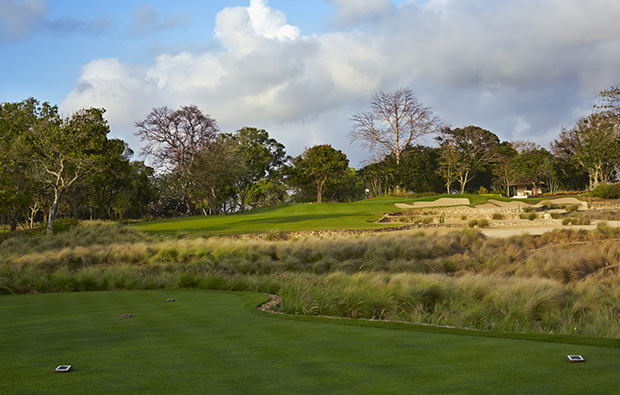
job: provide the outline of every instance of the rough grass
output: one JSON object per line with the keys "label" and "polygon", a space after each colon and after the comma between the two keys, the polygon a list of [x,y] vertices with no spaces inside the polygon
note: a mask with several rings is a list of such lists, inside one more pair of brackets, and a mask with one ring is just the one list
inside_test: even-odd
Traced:
{"label": "rough grass", "polygon": [[48,237],[44,236],[13,238],[0,243],[0,294],[137,289],[174,289],[193,288],[276,293],[284,298],[279,310],[292,314],[329,315],[357,318],[398,320],[504,331],[579,334],[620,338],[620,290],[618,269],[620,265],[619,229],[601,226],[592,231],[564,229],[539,236],[523,235],[505,239],[488,239],[473,229],[441,235],[406,233],[361,236],[336,239],[309,238],[285,241],[243,241],[187,235],[168,236],[141,233],[134,229],[101,223],[82,225],[69,232]]}

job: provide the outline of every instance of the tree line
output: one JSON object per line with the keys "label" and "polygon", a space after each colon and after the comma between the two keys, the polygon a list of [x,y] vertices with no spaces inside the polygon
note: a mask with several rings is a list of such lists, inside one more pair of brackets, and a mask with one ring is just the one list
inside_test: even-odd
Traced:
{"label": "tree line", "polygon": [[[438,193],[493,192],[507,194],[512,183],[543,184],[548,191],[590,189],[615,181],[620,163],[620,84],[600,92],[601,101],[590,115],[577,120],[573,127],[561,130],[549,150],[528,141],[501,141],[493,132],[474,125],[456,128],[444,124],[406,88],[374,94],[370,104],[370,110],[351,116],[350,141],[369,149],[373,159],[360,169],[351,168],[345,153],[326,144],[310,147],[297,157],[287,156],[284,146],[262,129],[247,126],[232,133],[221,132],[215,120],[194,105],[171,109],[167,107],[154,108],[144,119],[135,123],[136,134],[142,141],[141,154],[146,161],[133,159],[134,153],[125,141],[108,137],[110,129],[104,117],[105,109],[95,108],[82,109],[65,118],[55,106],[30,98],[21,102],[0,104],[0,214],[2,222],[14,230],[19,226],[32,228],[36,222],[45,222],[50,234],[58,216],[80,219],[129,219],[170,217],[200,214],[217,215],[292,202],[352,201],[393,192]],[[428,135],[435,137],[433,146],[421,145],[421,138]]]}

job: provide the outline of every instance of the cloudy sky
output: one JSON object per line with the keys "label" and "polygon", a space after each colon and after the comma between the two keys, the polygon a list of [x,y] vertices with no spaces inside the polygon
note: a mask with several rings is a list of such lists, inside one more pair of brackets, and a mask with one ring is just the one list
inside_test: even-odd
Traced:
{"label": "cloudy sky", "polygon": [[153,107],[195,104],[218,121],[221,131],[232,132],[244,126],[263,128],[287,147],[288,154],[297,155],[307,146],[328,143],[345,152],[356,167],[372,155],[347,142],[351,115],[368,110],[371,96],[376,92],[408,87],[447,124],[457,127],[473,124],[491,130],[503,140],[531,140],[547,147],[563,126],[570,127],[578,117],[590,113],[600,91],[620,82],[620,0],[246,0],[172,1],[90,0],[0,0],[0,102],[11,102],[33,97],[59,105],[65,115],[84,107],[104,107],[114,137],[120,137],[139,151],[133,123],[144,118]]}

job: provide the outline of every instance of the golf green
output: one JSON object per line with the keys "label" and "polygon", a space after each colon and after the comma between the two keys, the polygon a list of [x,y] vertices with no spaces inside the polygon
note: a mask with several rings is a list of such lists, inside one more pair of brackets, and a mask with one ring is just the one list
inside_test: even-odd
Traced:
{"label": "golf green", "polygon": [[[92,393],[205,394],[290,394],[313,393],[390,394],[402,393],[417,394],[439,393],[466,394],[541,394],[617,393],[620,386],[620,349],[612,348],[450,334],[343,325],[343,320],[328,322],[277,319],[248,310],[267,298],[261,294],[187,290],[70,293],[0,296],[0,394],[88,394]],[[566,354],[582,354],[586,363],[567,363]],[[74,372],[56,373],[53,368],[62,364],[73,364]]]}

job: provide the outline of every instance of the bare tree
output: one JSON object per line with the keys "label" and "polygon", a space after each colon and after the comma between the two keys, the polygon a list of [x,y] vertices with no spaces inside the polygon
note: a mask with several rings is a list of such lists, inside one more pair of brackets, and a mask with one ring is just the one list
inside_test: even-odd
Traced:
{"label": "bare tree", "polygon": [[[203,114],[201,110],[195,105],[181,107],[177,110],[172,110],[167,107],[154,108],[144,120],[135,123],[137,130],[136,135],[145,143],[142,149],[141,155],[152,157],[156,165],[160,166],[169,171],[178,172],[179,192],[187,196],[188,185],[191,181],[191,173],[192,165],[198,153],[215,139],[218,130],[216,121],[208,115]],[[184,197],[182,198],[186,203],[186,215],[190,213],[189,201]]]}
{"label": "bare tree", "polygon": [[185,172],[190,169],[197,152],[214,139],[218,130],[216,121],[203,113],[196,105],[183,106],[177,110],[172,110],[167,107],[154,108],[143,121],[134,123],[138,129],[136,133],[144,144],[141,155],[153,157],[156,165]]}
{"label": "bare tree", "polygon": [[441,125],[439,119],[433,115],[430,109],[419,102],[415,97],[411,89],[407,88],[401,88],[391,92],[379,92],[374,95],[371,102],[371,111],[359,113],[351,117],[353,127],[349,134],[349,139],[372,151],[377,151],[381,154],[393,153],[399,165],[401,154],[408,145],[424,135],[436,132]]}
{"label": "bare tree", "polygon": [[528,140],[514,140],[516,141],[511,141],[510,143],[514,149],[519,154],[530,151],[537,150],[541,149],[542,147],[536,143]]}

